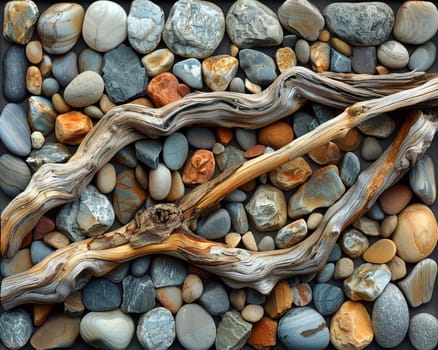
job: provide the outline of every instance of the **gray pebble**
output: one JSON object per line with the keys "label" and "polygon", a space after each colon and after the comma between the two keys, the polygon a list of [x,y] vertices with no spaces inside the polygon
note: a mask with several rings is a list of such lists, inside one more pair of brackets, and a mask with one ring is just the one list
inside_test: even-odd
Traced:
{"label": "gray pebble", "polygon": [[383,43],[378,47],[377,52],[377,57],[380,62],[386,67],[392,69],[401,69],[405,67],[408,63],[409,59],[409,55],[408,51],[404,45],[394,40],[390,40]]}
{"label": "gray pebble", "polygon": [[151,279],[149,276],[136,277],[132,276],[127,276],[123,281],[122,285],[123,287],[123,299],[121,307],[121,310],[126,313],[142,313],[147,312],[152,309],[155,305],[155,288]]}
{"label": "gray pebble", "polygon": [[234,231],[239,233],[242,234],[248,231],[249,229],[249,225],[248,220],[245,209],[243,203],[229,203],[226,205],[226,209],[230,215],[232,227]]}
{"label": "gray pebble", "polygon": [[155,287],[157,288],[171,286],[177,286],[182,284],[187,274],[187,270],[185,264],[181,261],[175,258],[170,257],[166,256],[158,256],[154,258],[151,267],[151,277]]}
{"label": "gray pebble", "polygon": [[144,163],[144,164],[152,169],[157,169],[159,164],[160,156],[163,147],[160,141],[155,140],[145,139],[146,140],[135,141],[135,151],[137,159]]}
{"label": "gray pebble", "polygon": [[242,191],[237,189],[228,194],[224,199],[226,201],[235,203],[239,203],[244,202],[247,198],[247,197],[246,193]]}
{"label": "gray pebble", "polygon": [[222,208],[221,208],[198,220],[196,233],[208,239],[218,239],[223,237],[230,231],[231,225],[231,219],[230,215],[228,211]]}
{"label": "gray pebble", "polygon": [[186,137],[182,133],[176,132],[166,138],[163,145],[163,150],[162,152],[164,164],[171,170],[179,170],[184,164],[188,156],[189,148],[188,142]]}
{"label": "gray pebble", "polygon": [[118,267],[106,274],[104,277],[114,283],[120,283],[128,274],[130,270],[130,262],[124,262],[126,263],[121,263]]}
{"label": "gray pebble", "polygon": [[4,54],[3,61],[3,94],[7,101],[14,102],[21,102],[27,96],[26,81],[26,73],[28,66],[24,47],[17,45],[11,45]]}
{"label": "gray pebble", "polygon": [[333,276],[335,269],[335,264],[333,263],[327,263],[321,270],[317,275],[316,278],[317,282],[321,283],[328,282]]}
{"label": "gray pebble", "polygon": [[414,50],[410,56],[408,64],[408,68],[411,70],[422,71],[426,71],[432,66],[435,61],[436,55],[436,45],[432,42],[428,42],[419,46]]}
{"label": "gray pebble", "polygon": [[317,127],[318,123],[317,119],[313,116],[305,112],[299,111],[293,114],[292,128],[293,127],[295,137],[297,138],[311,131]]}
{"label": "gray pebble", "polygon": [[410,170],[409,175],[409,183],[412,190],[426,205],[431,205],[435,202],[437,194],[436,176],[435,167],[434,163],[432,159],[429,155],[425,154],[420,158]]}
{"label": "gray pebble", "polygon": [[60,88],[60,86],[57,80],[53,78],[45,78],[42,83],[42,91],[45,96],[49,98],[51,98],[54,94],[59,92]]}
{"label": "gray pebble", "polygon": [[31,256],[31,260],[34,265],[40,262],[46,258],[48,256],[55,251],[55,250],[48,246],[42,241],[38,240],[39,241],[33,241],[30,248]]}
{"label": "gray pebble", "polygon": [[330,70],[336,72],[347,73],[351,72],[351,59],[348,57],[338,52],[332,48],[331,50],[330,63]]}
{"label": "gray pebble", "polygon": [[233,92],[244,93],[245,91],[245,84],[243,80],[239,77],[236,77],[232,79],[229,86],[229,90]]}
{"label": "gray pebble", "polygon": [[255,130],[246,129],[242,128],[235,128],[235,137],[237,142],[241,148],[245,151],[254,146],[257,144],[257,134]]}
{"label": "gray pebble", "polygon": [[267,235],[260,239],[260,240],[257,245],[258,251],[267,251],[274,250],[275,248],[275,242],[273,237],[268,235]]}
{"label": "gray pebble", "polygon": [[374,74],[377,63],[377,59],[376,48],[373,46],[364,47],[360,47],[354,46],[352,49],[352,59],[351,63],[353,71],[360,74]]}
{"label": "gray pebble", "polygon": [[82,291],[82,300],[85,307],[87,309],[90,311],[96,311],[100,312],[113,310],[117,308],[121,305],[122,295],[118,286],[112,282],[104,278],[95,278],[86,284]]}
{"label": "gray pebble", "polygon": [[409,339],[414,348],[418,350],[432,350],[437,348],[438,342],[438,319],[433,315],[428,313],[419,313],[413,316],[410,321],[408,332]]}
{"label": "gray pebble", "polygon": [[347,152],[344,156],[341,166],[340,176],[343,182],[346,186],[351,187],[355,183],[358,176],[360,172],[360,160],[356,154],[352,152]]}
{"label": "gray pebble", "polygon": [[171,312],[163,307],[157,307],[142,315],[139,320],[136,333],[138,339],[142,347],[147,350],[166,350],[170,348],[174,341],[176,336],[175,321]]}
{"label": "gray pebble", "polygon": [[373,161],[377,159],[383,153],[383,149],[381,145],[377,139],[373,137],[365,137],[362,144],[361,151],[361,155],[364,160],[369,161]]}
{"label": "gray pebble", "polygon": [[116,153],[115,158],[114,156],[115,159],[119,164],[129,168],[133,168],[137,167],[138,163],[138,161],[136,155],[134,146],[132,144],[125,147]]}
{"label": "gray pebble", "polygon": [[345,231],[342,236],[340,242],[342,249],[345,253],[347,255],[351,258],[356,258],[362,255],[369,246],[369,242],[367,236],[361,232],[355,229],[351,228]]}
{"label": "gray pebble", "polygon": [[326,316],[334,314],[337,311],[344,301],[344,294],[341,288],[336,286],[325,283],[319,283],[314,285],[313,290],[313,301],[317,310],[323,315]]}
{"label": "gray pebble", "polygon": [[0,338],[4,345],[9,349],[13,350],[22,348],[26,345],[30,338],[32,334],[33,330],[33,326],[31,317],[28,312],[22,309],[14,309],[14,310],[2,312],[0,316]]}
{"label": "gray pebble", "polygon": [[91,106],[86,106],[84,109],[84,113],[90,117],[96,119],[101,119],[104,115],[104,114],[100,108],[94,105],[89,105]]}
{"label": "gray pebble", "polygon": [[203,127],[191,127],[187,129],[186,135],[188,143],[193,147],[201,149],[212,149],[216,141],[215,135],[211,128]]}
{"label": "gray pebble", "polygon": [[310,58],[310,46],[307,41],[303,39],[299,39],[296,43],[295,45],[295,49],[296,57],[298,62],[304,65],[308,63]]}
{"label": "gray pebble", "polygon": [[5,194],[10,197],[15,197],[25,189],[31,178],[31,173],[29,168],[24,161],[19,158],[9,154],[4,154],[0,156],[0,188],[3,192]]}
{"label": "gray pebble", "polygon": [[216,155],[215,159],[219,169],[222,171],[227,168],[240,164],[246,161],[246,159],[244,156],[244,152],[241,150],[232,145],[227,145],[229,146],[226,146],[223,152],[219,154]]}
{"label": "gray pebble", "polygon": [[189,58],[176,63],[175,63],[172,69],[173,74],[182,81],[190,87],[194,89],[202,89],[203,85],[202,72],[202,68],[201,63],[198,59],[194,58]]}
{"label": "gray pebble", "polygon": [[199,304],[204,307],[209,314],[213,316],[218,316],[229,310],[230,306],[230,302],[227,291],[221,283],[216,281],[211,281],[204,286],[204,289],[202,294],[198,300]]}
{"label": "gray pebble", "polygon": [[288,34],[283,36],[282,46],[287,47],[294,48],[297,42],[298,38],[298,36],[294,34]]}
{"label": "gray pebble", "polygon": [[249,304],[262,305],[264,304],[266,300],[266,296],[256,290],[252,288],[247,288],[245,289],[246,299],[246,303]]}
{"label": "gray pebble", "polygon": [[336,243],[333,248],[328,258],[328,262],[334,262],[338,261],[341,257],[342,255],[342,251],[340,245]]}
{"label": "gray pebble", "polygon": [[143,256],[145,257],[140,257],[133,260],[131,264],[131,271],[133,275],[139,277],[139,276],[143,276],[148,270],[151,263],[151,256]]}
{"label": "gray pebble", "polygon": [[100,75],[102,74],[103,61],[103,57],[100,53],[93,50],[89,48],[84,48],[80,53],[78,59],[79,72],[92,71]]}
{"label": "gray pebble", "polygon": [[334,110],[330,107],[317,103],[312,103],[312,109],[319,124],[322,124],[331,119],[335,116],[335,114]]}
{"label": "gray pebble", "polygon": [[369,120],[363,122],[358,125],[358,129],[364,134],[368,136],[372,136],[378,138],[387,138],[392,134],[396,127],[395,123],[391,117],[385,113],[377,116]]}
{"label": "gray pebble", "polygon": [[0,140],[10,152],[17,156],[27,156],[31,150],[31,140],[30,138],[31,132],[27,118],[26,111],[20,105],[13,103],[8,103],[3,109],[0,115]]}
{"label": "gray pebble", "polygon": [[81,108],[86,107],[95,103],[99,101],[104,91],[104,82],[101,76],[95,72],[91,71],[85,71],[76,76],[66,87],[64,91],[64,99],[67,104],[73,107],[77,108]]}
{"label": "gray pebble", "polygon": [[381,221],[385,218],[386,214],[385,213],[381,208],[378,202],[375,202],[368,211],[367,210],[366,216],[374,220]]}
{"label": "gray pebble", "polygon": [[33,171],[38,170],[43,164],[50,163],[62,163],[67,161],[71,157],[71,153],[68,148],[64,144],[58,143],[46,142],[40,149],[36,149],[31,151],[30,156],[26,160],[26,162]]}
{"label": "gray pebble", "polygon": [[220,321],[217,330],[216,338],[215,343],[215,348],[218,350],[235,350],[240,349],[244,347],[248,338],[249,338],[252,327],[252,324],[244,320],[241,315],[236,309],[231,311],[225,312]]}
{"label": "gray pebble", "polygon": [[248,79],[254,83],[261,85],[267,85],[274,81],[277,76],[276,69],[276,65],[274,61],[271,57],[260,51],[255,50],[251,49],[244,49],[239,52],[239,59],[241,68],[243,69]]}
{"label": "gray pebble", "polygon": [[76,54],[74,52],[70,52],[65,55],[58,57],[53,60],[52,69],[52,74],[62,87],[66,87],[73,79],[75,77],[78,75],[77,58]]}

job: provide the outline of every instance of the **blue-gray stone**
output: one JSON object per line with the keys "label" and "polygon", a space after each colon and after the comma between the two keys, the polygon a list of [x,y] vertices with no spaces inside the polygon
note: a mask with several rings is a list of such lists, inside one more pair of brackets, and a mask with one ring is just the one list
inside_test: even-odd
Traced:
{"label": "blue-gray stone", "polygon": [[379,138],[387,138],[392,134],[396,127],[395,123],[392,118],[385,113],[383,113],[371,119],[365,121],[361,123],[357,126],[360,131],[367,136],[371,136]]}
{"label": "blue-gray stone", "polygon": [[60,86],[57,80],[53,78],[45,78],[42,83],[42,91],[45,96],[49,98],[51,98],[54,94],[59,92],[60,90]]}
{"label": "blue-gray stone", "polygon": [[294,34],[287,34],[289,35],[284,35],[283,38],[282,46],[287,47],[294,48],[296,43],[298,39],[298,36]]}
{"label": "blue-gray stone", "polygon": [[230,215],[232,227],[234,231],[242,234],[247,232],[249,229],[249,225],[248,220],[245,209],[243,203],[229,203],[227,204],[226,205],[226,209]]}
{"label": "blue-gray stone", "polygon": [[208,239],[218,239],[223,237],[230,231],[231,225],[231,219],[230,215],[228,211],[222,208],[221,208],[199,219],[198,220],[196,233]]}
{"label": "blue-gray stone", "polygon": [[277,333],[279,339],[287,350],[299,350],[303,349],[322,350],[327,348],[330,339],[329,332],[326,322],[320,313],[310,307],[296,307],[287,312],[279,321]]}
{"label": "blue-gray stone", "polygon": [[189,144],[193,147],[201,149],[211,149],[216,142],[216,138],[214,133],[211,128],[203,127],[198,127],[194,126],[196,127],[191,127],[187,129],[186,134],[187,139]]}
{"label": "blue-gray stone", "polygon": [[247,198],[247,194],[244,191],[240,190],[237,189],[228,194],[224,199],[226,201],[234,203],[240,203],[244,202]]}
{"label": "blue-gray stone", "polygon": [[127,23],[128,39],[131,46],[140,54],[145,54],[154,50],[158,45],[161,39],[161,35],[163,31],[165,22],[163,10],[157,5],[151,1],[147,0],[133,0],[127,18]]}
{"label": "blue-gray stone", "polygon": [[374,46],[383,43],[391,33],[394,22],[394,13],[390,6],[382,2],[362,2],[356,3],[352,2],[348,3],[335,2],[325,7],[323,14],[325,18],[327,26],[332,33],[354,46]]}
{"label": "blue-gray stone", "polygon": [[419,46],[414,50],[410,56],[408,64],[408,68],[411,70],[422,71],[426,71],[432,66],[435,61],[436,55],[436,45],[432,42],[428,42]]}
{"label": "blue-gray stone", "polygon": [[140,277],[138,276],[143,276],[148,270],[150,266],[151,262],[151,256],[145,256],[143,257],[139,257],[132,261],[131,266],[131,273],[135,276]]}
{"label": "blue-gray stone", "polygon": [[391,283],[389,283],[381,294],[374,303],[372,311],[372,325],[374,332],[374,338],[378,345],[387,348],[393,348],[399,345],[403,340],[408,332],[409,322],[409,311],[408,306],[403,294],[397,286]]}
{"label": "blue-gray stone", "polygon": [[0,338],[4,345],[9,349],[20,349],[24,347],[29,340],[31,336],[33,331],[33,327],[32,320],[30,314],[26,311],[22,309],[16,309],[9,311],[3,311],[0,316]]}
{"label": "blue-gray stone", "polygon": [[410,321],[408,333],[409,339],[414,348],[418,350],[432,350],[437,348],[438,344],[438,318],[431,314],[426,312],[422,312],[413,316]]}
{"label": "blue-gray stone", "polygon": [[163,150],[162,154],[165,165],[171,170],[179,170],[184,164],[188,156],[189,149],[189,145],[186,137],[182,133],[176,132],[166,138],[163,145]]}
{"label": "blue-gray stone", "polygon": [[190,87],[194,89],[202,89],[203,85],[202,72],[202,67],[201,63],[198,59],[194,58],[189,58],[176,63],[175,63],[172,69],[173,74],[182,81]]}
{"label": "blue-gray stone", "polygon": [[336,243],[333,248],[329,256],[327,261],[330,262],[335,262],[339,260],[341,258],[342,254],[342,250],[340,246]]}
{"label": "blue-gray stone", "polygon": [[31,39],[40,14],[37,4],[33,1],[30,0],[26,1],[7,1],[4,10],[3,36],[7,40],[22,45],[27,44]]}
{"label": "blue-gray stone", "polygon": [[198,301],[201,306],[203,306],[208,313],[213,316],[218,316],[229,310],[230,306],[230,301],[226,290],[223,284],[217,281],[212,281],[207,283],[204,287],[203,292]]}
{"label": "blue-gray stone", "polygon": [[243,80],[239,77],[234,77],[231,81],[229,86],[229,90],[233,92],[244,93],[245,91],[245,84]]}
{"label": "blue-gray stone", "polygon": [[6,100],[12,102],[20,102],[24,100],[27,94],[26,83],[26,73],[28,66],[28,64],[25,53],[25,49],[23,46],[15,45],[11,45],[6,51],[3,58],[3,94]]}
{"label": "blue-gray stone", "polygon": [[425,154],[420,158],[410,170],[409,175],[409,183],[412,190],[426,205],[431,205],[435,202],[437,194],[436,176],[434,163],[432,159],[429,155]]}
{"label": "blue-gray stone", "polygon": [[351,59],[348,57],[340,53],[332,48],[331,50],[330,63],[330,70],[336,72],[347,73],[351,72]]}
{"label": "blue-gray stone", "polygon": [[264,304],[266,300],[266,296],[256,290],[252,288],[247,288],[245,289],[246,299],[246,303],[249,304],[263,305]]}
{"label": "blue-gray stone", "polygon": [[335,116],[335,113],[333,109],[327,106],[317,103],[312,103],[312,108],[316,118],[319,124],[322,124],[331,119]]}
{"label": "blue-gray stone", "polygon": [[63,163],[67,161],[71,157],[71,153],[66,145],[59,143],[46,142],[43,147],[37,150],[32,150],[29,156],[26,160],[26,162],[33,171],[37,171],[43,164],[50,163]]}
{"label": "blue-gray stone", "polygon": [[135,151],[137,159],[144,163],[144,164],[152,169],[157,169],[159,164],[160,156],[163,147],[160,141],[147,139],[145,140],[135,141]]}
{"label": "blue-gray stone", "polygon": [[381,208],[378,202],[375,202],[368,211],[367,210],[366,216],[374,220],[381,221],[385,218],[386,214],[384,212]]}
{"label": "blue-gray stone", "polygon": [[241,315],[237,310],[232,310],[224,313],[220,321],[218,326],[217,331],[215,342],[215,350],[237,350],[242,349],[245,345],[251,333],[252,324],[244,320]]}
{"label": "blue-gray stone", "polygon": [[295,137],[297,138],[311,131],[317,127],[318,126],[318,122],[316,118],[305,112],[299,111],[295,113],[294,113],[292,117],[293,118],[292,123],[292,125],[294,132]]}
{"label": "blue-gray stone", "polygon": [[318,312],[325,316],[331,315],[337,311],[344,301],[344,295],[342,289],[336,286],[325,283],[319,283],[314,285],[313,290],[313,301]]}
{"label": "blue-gray stone", "polygon": [[31,174],[30,170],[24,161],[19,158],[9,154],[4,154],[0,156],[0,188],[6,195],[10,197],[14,197],[20,193],[25,189],[31,178]]}
{"label": "blue-gray stone", "polygon": [[244,49],[239,52],[239,56],[240,66],[244,71],[249,80],[254,83],[261,85],[267,85],[271,83],[275,80],[277,76],[276,69],[276,65],[274,61],[271,57],[264,53],[256,50],[250,49]]}
{"label": "blue-gray stone", "polygon": [[152,309],[155,305],[155,288],[153,282],[149,276],[136,277],[132,276],[128,276],[124,278],[122,283],[123,287],[123,299],[121,307],[121,310],[126,313],[142,313],[147,312]]}
{"label": "blue-gray stone", "polygon": [[86,309],[97,312],[113,310],[121,306],[122,299],[122,295],[118,285],[104,278],[95,278],[88,282],[82,291],[82,301]]}
{"label": "blue-gray stone", "polygon": [[30,139],[31,132],[27,118],[26,111],[20,105],[13,103],[8,103],[3,109],[0,115],[0,139],[6,148],[15,155],[20,156],[27,156],[31,150],[31,137]]}
{"label": "blue-gray stone", "polygon": [[229,145],[225,147],[224,152],[221,153],[216,155],[215,159],[219,169],[222,171],[228,168],[242,163],[246,161],[246,159],[244,156],[244,152],[236,147],[232,145]]}
{"label": "blue-gray stone", "polygon": [[40,96],[33,96],[28,99],[28,119],[31,127],[33,131],[40,131],[45,137],[52,132],[54,128],[57,115],[58,115],[53,106],[51,101],[44,97]]}
{"label": "blue-gray stone", "polygon": [[365,137],[363,140],[361,148],[361,155],[364,160],[369,161],[373,161],[379,158],[379,156],[383,153],[383,149],[382,146],[376,138],[372,137]]}
{"label": "blue-gray stone", "polygon": [[351,187],[355,183],[360,172],[360,159],[355,153],[351,152],[347,152],[344,156],[341,167],[340,176],[343,182],[347,187]]}
{"label": "blue-gray stone", "polygon": [[133,168],[137,167],[138,163],[138,159],[136,158],[136,154],[134,146],[132,144],[123,148],[119,151],[116,154],[114,158],[119,164],[129,168]]}
{"label": "blue-gray stone", "polygon": [[298,39],[295,46],[295,51],[297,60],[299,63],[304,65],[307,64],[310,58],[310,46],[308,42],[306,40],[302,39]]}
{"label": "blue-gray stone", "polygon": [[317,282],[321,283],[328,282],[333,276],[335,269],[335,264],[333,263],[327,263],[321,270],[317,275],[316,278]]}
{"label": "blue-gray stone", "polygon": [[145,350],[166,350],[170,348],[174,341],[176,336],[175,323],[174,317],[170,311],[163,307],[156,307],[141,316],[139,320],[136,333],[138,341]]}
{"label": "blue-gray stone", "polygon": [[376,47],[372,46],[366,47],[352,47],[352,56],[351,61],[352,69],[355,73],[364,74],[374,74],[376,69],[377,61]]}
{"label": "blue-gray stone", "polygon": [[133,49],[123,44],[109,51],[104,54],[103,69],[103,76],[106,92],[112,101],[117,104],[125,102],[145,94],[146,88],[148,81],[145,68],[142,65],[140,59],[134,51]]}
{"label": "blue-gray stone", "polygon": [[37,240],[32,242],[30,249],[31,256],[31,260],[33,264],[36,264],[40,262],[48,256],[55,251],[55,250],[47,245],[42,241],[41,240]]}
{"label": "blue-gray stone", "polygon": [[52,69],[52,73],[54,77],[59,83],[62,87],[66,87],[78,74],[77,60],[77,56],[74,52],[70,52],[65,55],[58,57],[53,60]]}
{"label": "blue-gray stone", "polygon": [[121,263],[118,267],[106,274],[104,277],[114,283],[120,283],[128,274],[130,270],[130,262],[124,262],[126,263]]}
{"label": "blue-gray stone", "polygon": [[245,151],[254,146],[257,144],[257,134],[256,130],[253,130],[241,128],[235,128],[235,137],[237,142],[241,148]]}
{"label": "blue-gray stone", "polygon": [[154,258],[151,267],[151,276],[153,283],[156,288],[172,286],[178,286],[182,284],[187,274],[187,270],[185,264],[181,261],[175,258],[170,257],[166,256],[158,256]]}
{"label": "blue-gray stone", "polygon": [[79,72],[89,71],[93,71],[100,75],[102,74],[103,60],[101,53],[95,51],[89,48],[84,48],[80,53],[78,59]]}

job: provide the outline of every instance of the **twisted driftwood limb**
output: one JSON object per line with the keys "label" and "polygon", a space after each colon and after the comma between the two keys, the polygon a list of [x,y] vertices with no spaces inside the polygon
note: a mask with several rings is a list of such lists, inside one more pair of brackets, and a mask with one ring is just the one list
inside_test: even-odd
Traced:
{"label": "twisted driftwood limb", "polygon": [[[182,127],[198,124],[233,127],[258,128],[271,123],[293,113],[309,100],[339,109],[343,109],[355,102],[376,98],[425,83],[406,106],[424,102],[433,107],[438,101],[438,94],[430,94],[426,90],[437,90],[438,82],[429,75],[422,73],[393,74],[379,77],[360,75],[349,75],[317,74],[303,67],[295,67],[281,75],[277,79],[270,87],[260,94],[252,95],[227,92],[205,93],[193,94],[183,99],[159,109],[153,109],[132,105],[119,106],[109,112],[86,137],[70,160],[64,164],[48,164],[43,166],[35,173],[26,189],[9,203],[0,216],[1,232],[0,253],[6,257],[12,257],[20,247],[21,242],[45,213],[55,207],[78,198],[98,170],[105,164],[121,149],[128,144],[145,137],[155,138],[162,135],[169,135]],[[421,100],[420,94],[428,95]]]}
{"label": "twisted driftwood limb", "polygon": [[[252,252],[237,248],[229,248],[220,243],[208,241],[183,230],[184,221],[190,220],[203,205],[213,199],[207,195],[223,183],[234,183],[235,179],[243,177],[251,178],[254,174],[251,168],[245,167],[249,162],[236,169],[231,169],[209,183],[199,187],[185,197],[179,205],[169,204],[159,204],[140,213],[128,224],[117,230],[98,237],[75,243],[54,253],[28,271],[3,279],[1,291],[1,299],[5,310],[24,303],[37,302],[57,302],[63,300],[71,291],[81,288],[92,275],[101,276],[115,268],[117,264],[146,254],[161,253],[179,257],[219,276],[231,287],[252,287],[263,293],[268,293],[279,280],[293,275],[310,273],[318,270],[325,262],[340,233],[350,224],[368,210],[381,193],[385,189],[398,179],[423,154],[430,144],[438,128],[438,121],[419,112],[412,112],[405,122],[391,145],[379,159],[360,175],[356,183],[345,193],[343,197],[328,210],[316,231],[306,239],[292,248],[263,252]],[[300,149],[290,146],[298,144],[298,139],[288,146],[275,152],[277,157],[285,151],[301,153]],[[312,132],[312,143],[317,143],[317,136],[323,136],[326,130],[325,124]],[[261,168],[270,168],[270,159],[266,157],[258,162]],[[372,112],[357,113],[362,116],[373,116]],[[345,112],[347,116],[357,109],[353,108]],[[204,195],[197,199],[193,192]],[[153,235],[151,239],[144,239],[149,234]]]}

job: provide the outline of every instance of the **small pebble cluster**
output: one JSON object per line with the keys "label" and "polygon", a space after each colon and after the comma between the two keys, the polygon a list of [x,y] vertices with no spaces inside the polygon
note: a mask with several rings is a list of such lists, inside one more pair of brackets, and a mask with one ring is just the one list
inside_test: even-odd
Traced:
{"label": "small pebble cluster", "polygon": [[[152,107],[162,107],[196,90],[258,93],[274,81],[278,74],[298,64],[323,72],[382,74],[404,70],[427,71],[436,60],[436,46],[432,40],[438,29],[438,10],[432,1],[406,1],[395,11],[384,2],[333,3],[321,9],[306,0],[286,0],[274,10],[257,0],[238,0],[227,5],[226,11],[209,1],[177,0],[167,12],[150,0],[135,0],[123,7],[114,1],[93,1],[86,8],[76,3],[55,3],[43,9],[33,1],[8,1],[4,6],[3,38],[10,42],[3,55],[3,95],[7,102],[0,115],[0,140],[9,153],[0,154],[0,190],[11,199],[25,189],[33,174],[42,164],[66,162],[94,124],[113,107],[127,102]],[[396,348],[404,341],[417,349],[435,349],[438,343],[438,314],[415,312],[415,308],[431,301],[437,276],[437,262],[429,257],[437,245],[438,229],[435,215],[429,207],[436,201],[436,162],[427,154],[411,169],[408,176],[386,190],[364,216],[355,221],[342,235],[320,273],[280,281],[268,296],[251,289],[232,289],[206,272],[168,256],[145,256],[123,264],[107,276],[92,279],[83,289],[72,293],[59,308],[52,305],[34,305],[0,313],[0,340],[9,349],[20,349],[29,343],[36,349],[70,348],[81,339],[89,346],[102,349],[126,349],[138,343],[145,349],[166,349],[177,343],[185,349],[241,349],[247,344],[256,349],[271,349],[281,343],[286,350],[324,349],[330,344],[337,349],[364,349],[374,341],[383,348]],[[285,119],[257,130],[217,128],[194,126],[155,140],[140,140],[122,150],[100,170],[80,198],[41,218],[14,258],[1,260],[1,275],[6,277],[28,269],[58,249],[85,238],[97,236],[131,220],[137,210],[161,201],[170,203],[229,167],[281,147],[335,116],[337,112],[315,102]],[[329,143],[262,176],[228,195],[219,206],[198,220],[191,230],[201,236],[255,252],[291,247],[303,240],[317,228],[325,211],[353,185],[363,168],[382,155],[384,139],[392,136],[396,127],[393,116],[384,114],[359,126],[342,138]],[[225,37],[231,42],[224,50]]]}

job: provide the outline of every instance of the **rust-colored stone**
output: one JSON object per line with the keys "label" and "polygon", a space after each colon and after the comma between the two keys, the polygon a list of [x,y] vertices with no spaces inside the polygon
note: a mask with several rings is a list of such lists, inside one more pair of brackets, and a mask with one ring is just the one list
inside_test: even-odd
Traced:
{"label": "rust-colored stone", "polygon": [[40,326],[44,323],[52,309],[53,309],[53,304],[33,304],[33,324],[36,326]]}
{"label": "rust-colored stone", "polygon": [[33,236],[34,240],[38,240],[42,239],[44,235],[54,230],[55,228],[55,221],[50,218],[46,216],[42,216],[36,225],[33,230]]}
{"label": "rust-colored stone", "polygon": [[180,83],[182,84],[178,84],[177,91],[180,96],[183,97],[190,93],[190,87],[188,85],[184,84]]}
{"label": "rust-colored stone", "polygon": [[283,190],[287,191],[292,189],[305,182],[312,174],[312,170],[310,166],[303,157],[299,157],[294,159],[271,171],[269,175],[271,182],[277,187]]}
{"label": "rust-colored stone", "polygon": [[215,129],[216,137],[217,141],[223,145],[228,145],[233,139],[233,129],[231,128],[222,127],[218,127]]}
{"label": "rust-colored stone", "polygon": [[379,203],[381,208],[386,214],[391,215],[395,215],[401,212],[408,204],[413,197],[413,193],[409,186],[401,183],[397,183],[392,186],[388,188],[380,195],[379,199]]}
{"label": "rust-colored stone", "polygon": [[244,156],[247,158],[253,158],[259,156],[265,152],[266,146],[258,144],[251,147],[247,150],[245,151]]}
{"label": "rust-colored stone", "polygon": [[293,293],[289,283],[285,280],[278,282],[277,284],[268,296],[264,306],[266,312],[272,319],[277,319],[290,309],[292,307],[293,297]]}
{"label": "rust-colored stone", "polygon": [[31,244],[33,240],[33,237],[32,233],[28,233],[30,234],[27,234],[21,243],[20,248],[21,249],[30,247]]}
{"label": "rust-colored stone", "polygon": [[353,151],[358,148],[361,143],[361,135],[358,129],[356,128],[351,128],[345,135],[345,136],[338,138],[333,141],[339,148],[341,150],[345,152]]}
{"label": "rust-colored stone", "polygon": [[290,142],[294,139],[294,135],[292,127],[288,123],[280,121],[281,122],[276,122],[260,129],[258,135],[258,139],[260,143],[277,149],[282,147]]}
{"label": "rust-colored stone", "polygon": [[76,145],[80,144],[83,139],[93,126],[91,119],[86,115],[80,112],[76,111],[72,111],[67,113],[59,115],[56,119],[55,124],[55,133],[56,137],[59,142],[71,145]]}
{"label": "rust-colored stone", "polygon": [[41,72],[38,67],[34,66],[29,66],[26,72],[26,87],[29,92],[33,95],[41,95],[42,87],[42,76]]}
{"label": "rust-colored stone", "polygon": [[267,350],[276,345],[277,323],[278,322],[267,316],[264,316],[261,320],[253,324],[250,336],[247,341],[249,345],[258,350]]}
{"label": "rust-colored stone", "polygon": [[250,192],[254,191],[257,185],[257,183],[256,179],[254,179],[247,182],[243,185],[239,187],[239,189],[245,192]]}
{"label": "rust-colored stone", "polygon": [[325,144],[315,148],[308,154],[311,159],[316,163],[320,165],[338,164],[342,157],[341,152],[339,148],[334,142],[329,142]]}
{"label": "rust-colored stone", "polygon": [[173,74],[168,72],[164,72],[154,77],[149,83],[147,89],[147,95],[153,102],[156,107],[161,107],[170,103],[178,100],[183,97],[178,93],[178,87],[179,83],[177,78]]}
{"label": "rust-colored stone", "polygon": [[211,151],[202,149],[197,149],[193,154],[188,160],[185,165],[183,172],[182,178],[184,183],[188,185],[198,185],[206,182],[211,179],[214,173],[215,169],[215,160],[214,155]]}

